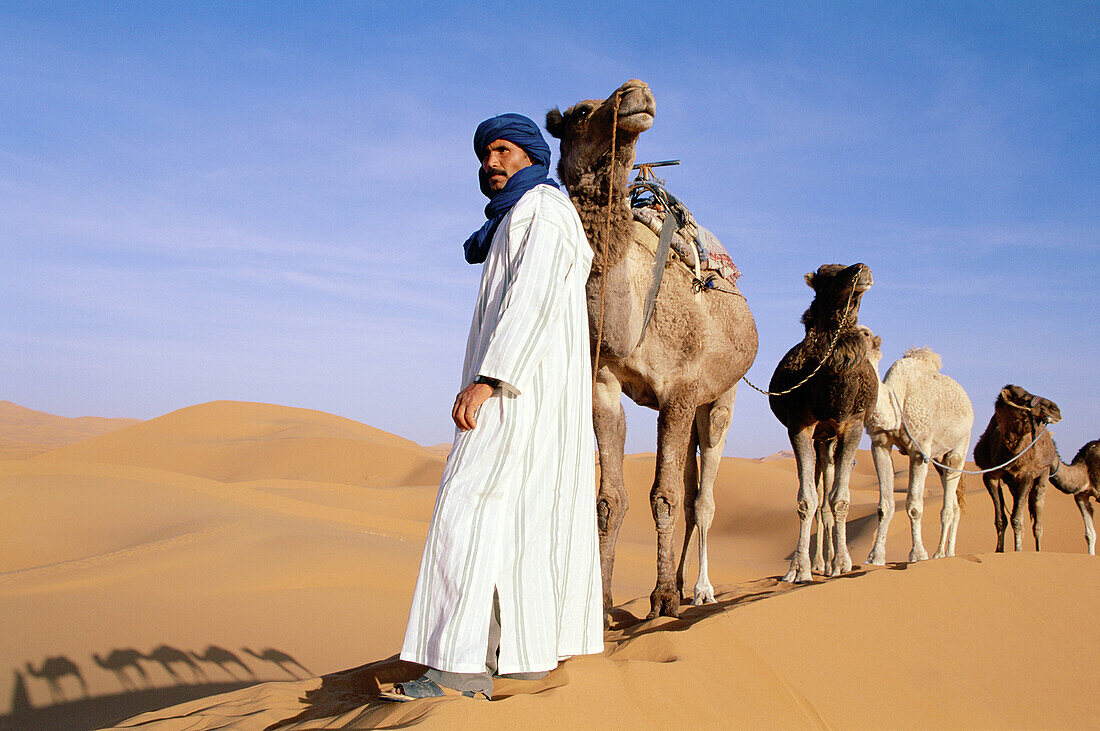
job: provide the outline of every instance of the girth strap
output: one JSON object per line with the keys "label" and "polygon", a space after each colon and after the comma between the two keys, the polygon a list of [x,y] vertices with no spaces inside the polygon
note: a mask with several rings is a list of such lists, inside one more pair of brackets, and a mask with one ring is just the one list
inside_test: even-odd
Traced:
{"label": "girth strap", "polygon": [[677,218],[672,210],[667,210],[661,230],[653,266],[650,286],[646,296],[644,311],[644,318],[638,341],[634,347],[635,349],[640,346],[652,317],[663,276],[664,270],[673,236],[677,227]]}

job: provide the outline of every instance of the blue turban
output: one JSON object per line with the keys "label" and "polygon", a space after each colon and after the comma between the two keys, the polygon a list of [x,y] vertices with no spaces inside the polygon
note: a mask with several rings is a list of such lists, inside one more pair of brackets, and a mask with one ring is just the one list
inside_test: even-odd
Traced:
{"label": "blue turban", "polygon": [[524,150],[533,164],[520,170],[509,178],[505,186],[499,192],[490,189],[484,169],[479,167],[479,181],[481,190],[490,200],[485,209],[486,223],[466,240],[463,246],[466,260],[472,264],[482,263],[486,258],[497,227],[519,199],[532,188],[542,183],[559,187],[556,181],[548,177],[551,152],[538,127],[531,119],[522,115],[510,113],[501,115],[485,120],[477,127],[473,142],[474,151],[479,161],[483,159],[490,143],[499,139],[507,140]]}

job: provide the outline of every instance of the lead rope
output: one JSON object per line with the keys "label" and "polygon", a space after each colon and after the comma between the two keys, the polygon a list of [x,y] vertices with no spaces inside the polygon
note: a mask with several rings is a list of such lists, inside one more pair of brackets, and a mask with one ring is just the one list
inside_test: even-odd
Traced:
{"label": "lead rope", "polygon": [[[897,411],[903,427],[904,431],[916,448],[923,460],[943,469],[964,474],[980,475],[1002,469],[1020,458],[1035,445],[1048,426],[1045,422],[1042,427],[1029,445],[1007,461],[1000,465],[983,470],[974,471],[951,467],[941,463],[927,456],[913,436],[910,431],[902,409],[892,388],[887,386],[892,404]],[[1028,410],[1006,400],[1005,404],[1021,410]],[[1035,434],[1034,419],[1032,415],[1031,420],[1032,427],[1031,432]],[[1050,474],[1056,474],[1057,469]]]}
{"label": "lead rope", "polygon": [[614,185],[614,178],[616,155],[618,114],[621,101],[621,92],[616,92],[612,120],[611,143],[611,159],[608,190],[607,214],[605,222],[605,229],[604,250],[602,254],[600,277],[600,295],[599,299],[600,311],[598,326],[598,332],[593,367],[592,388],[594,393],[597,379],[604,324],[604,311],[607,249],[610,241],[612,217],[612,196]]}
{"label": "lead rope", "polygon": [[786,390],[778,392],[770,392],[756,386],[743,375],[742,380],[752,388],[765,395],[772,396],[778,396],[788,394],[799,388],[807,382],[820,370],[832,354],[849,315],[851,302],[855,291],[855,286],[862,271],[862,266],[857,272],[850,291],[843,316],[831,343],[827,353],[812,372],[797,384]]}

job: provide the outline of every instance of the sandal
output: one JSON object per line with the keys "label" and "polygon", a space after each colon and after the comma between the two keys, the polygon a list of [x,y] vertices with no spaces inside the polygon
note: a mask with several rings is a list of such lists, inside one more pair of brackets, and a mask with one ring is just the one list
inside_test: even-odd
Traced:
{"label": "sandal", "polygon": [[418,679],[395,683],[392,692],[383,692],[378,695],[380,699],[396,702],[407,702],[424,698],[451,696],[488,699],[487,695],[483,692],[477,691],[459,691],[441,686],[423,674]]}

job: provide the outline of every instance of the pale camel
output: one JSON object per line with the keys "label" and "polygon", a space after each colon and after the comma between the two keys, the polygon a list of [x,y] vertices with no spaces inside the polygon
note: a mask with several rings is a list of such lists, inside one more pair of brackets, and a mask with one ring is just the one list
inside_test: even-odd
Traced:
{"label": "pale camel", "polygon": [[25,663],[25,669],[29,675],[46,680],[50,689],[51,699],[55,701],[65,700],[65,695],[59,680],[66,676],[72,676],[76,678],[80,685],[84,695],[88,696],[88,688],[77,665],[65,656],[47,657],[36,671],[29,662]]}
{"label": "pale camel", "polygon": [[[925,457],[952,468],[948,470],[937,466],[944,492],[939,543],[933,557],[954,556],[957,530],[961,512],[962,489],[961,472],[969,446],[974,417],[971,402],[963,388],[956,381],[941,373],[942,358],[928,348],[912,348],[890,367],[878,392],[876,406],[865,421],[865,430],[871,441],[873,458],[880,489],[877,533],[866,563],[884,566],[888,527],[895,511],[893,464],[890,457],[891,448],[895,447],[909,458],[909,480],[906,509],[911,525],[911,547],[908,562],[927,560],[921,532],[925,484],[929,464]],[[877,373],[882,356],[881,339],[875,336],[870,359]]]}
{"label": "pale camel", "polygon": [[813,442],[836,437],[837,442],[832,457],[834,477],[827,497],[833,517],[833,556],[827,568],[831,577],[851,570],[852,564],[846,542],[846,522],[850,501],[850,477],[866,414],[875,404],[879,381],[868,358],[868,341],[857,328],[861,298],[874,282],[868,266],[858,263],[851,266],[824,265],[804,278],[816,295],[801,319],[806,329],[806,337],[783,357],[771,378],[769,400],[772,411],[786,428],[795,454],[799,477],[798,510],[800,533],[789,571],[781,580],[800,583],[813,581],[809,547],[811,528],[817,512],[816,474],[818,450]]}
{"label": "pale camel", "polygon": [[1069,464],[1062,463],[1059,457],[1055,470],[1049,477],[1050,482],[1060,491],[1073,495],[1084,521],[1087,546],[1089,555],[1095,555],[1096,534],[1093,522],[1093,508],[1089,499],[1100,501],[1100,440],[1094,440],[1085,444]]}
{"label": "pale camel", "polygon": [[983,470],[997,467],[1013,458],[1012,463],[983,475],[985,485],[994,503],[997,538],[996,552],[1003,552],[1006,526],[1006,514],[1002,483],[1009,487],[1014,502],[1011,518],[1016,552],[1022,550],[1023,508],[1026,500],[1031,516],[1036,551],[1040,550],[1042,530],[1041,517],[1048,477],[1058,459],[1053,439],[1043,427],[1061,420],[1060,411],[1055,403],[1030,393],[1017,385],[1006,385],[999,393],[991,420],[975,446],[974,461]]}
{"label": "pale camel", "polygon": [[[657,581],[651,596],[650,616],[678,616],[688,542],[698,526],[700,569],[693,597],[695,605],[715,600],[707,569],[707,534],[714,514],[713,487],[731,417],[738,382],[751,366],[757,351],[757,329],[745,300],[732,283],[722,282],[723,290],[693,290],[693,279],[685,267],[667,267],[651,320],[642,338],[646,294],[652,279],[654,256],[644,239],[653,233],[632,219],[627,192],[628,175],[634,162],[637,137],[651,127],[656,105],[647,84],[631,79],[607,99],[581,101],[562,113],[556,109],[547,114],[547,130],[560,141],[559,173],[577,209],[595,256],[587,288],[593,354],[598,357],[593,413],[601,470],[597,510],[605,613],[613,606],[611,587],[616,538],[628,505],[622,474],[625,428],[621,397],[624,393],[638,404],[659,410],[656,472],[650,500],[657,531]],[[683,502],[687,527],[679,567],[675,564],[673,538],[676,518]],[[701,465],[696,465],[693,445],[698,445]]]}

